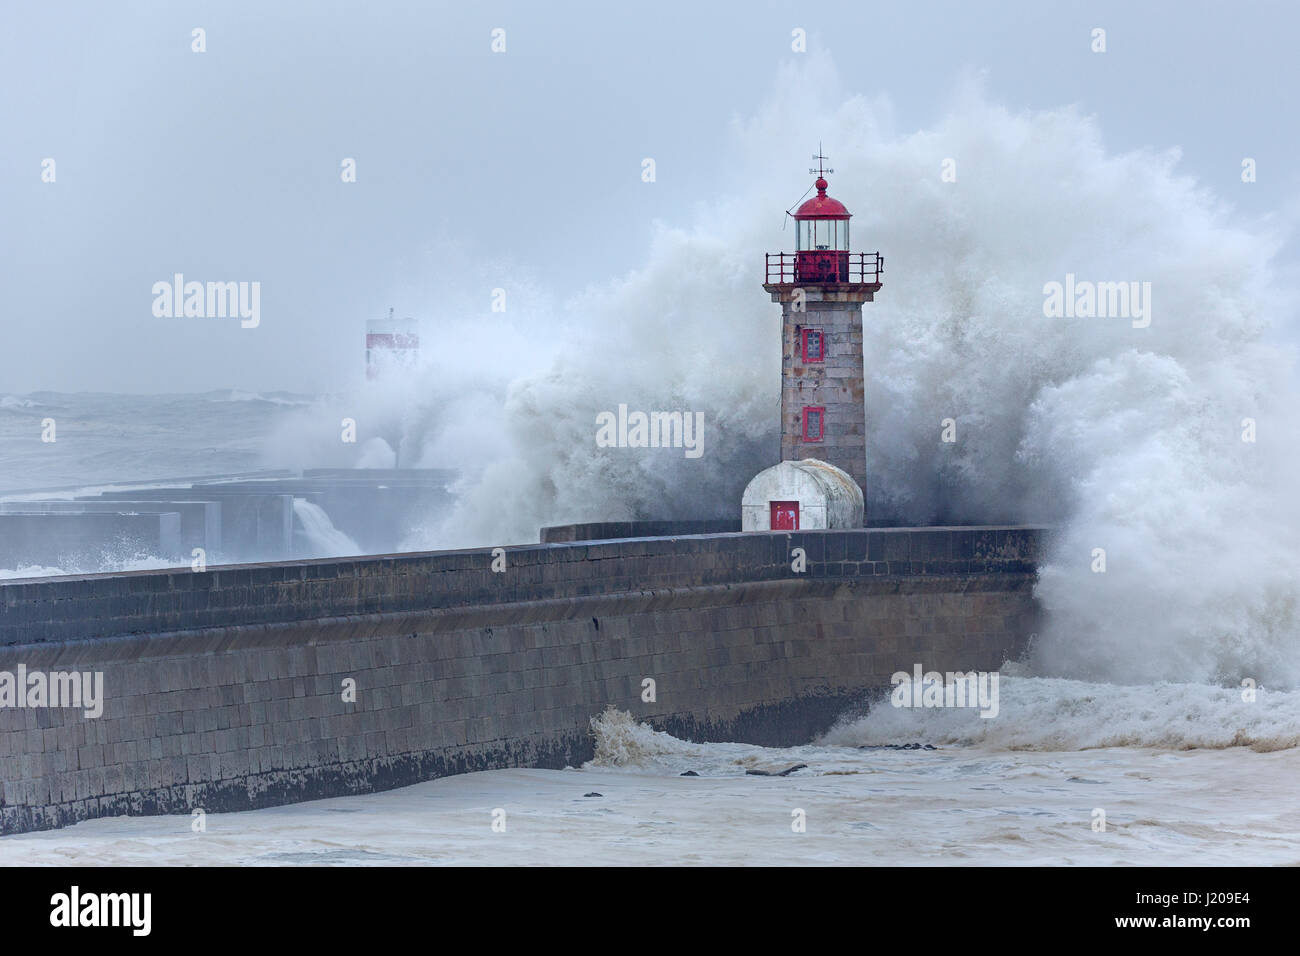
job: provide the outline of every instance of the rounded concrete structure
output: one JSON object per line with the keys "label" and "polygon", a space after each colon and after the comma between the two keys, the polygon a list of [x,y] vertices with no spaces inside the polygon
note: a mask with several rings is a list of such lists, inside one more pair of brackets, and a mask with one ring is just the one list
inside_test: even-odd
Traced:
{"label": "rounded concrete structure", "polygon": [[[822,460],[805,459],[800,461],[784,461],[759,473],[747,484],[742,501],[742,531],[854,529],[864,527],[864,499],[860,487],[847,472]],[[784,526],[773,527],[773,511],[784,517]]]}

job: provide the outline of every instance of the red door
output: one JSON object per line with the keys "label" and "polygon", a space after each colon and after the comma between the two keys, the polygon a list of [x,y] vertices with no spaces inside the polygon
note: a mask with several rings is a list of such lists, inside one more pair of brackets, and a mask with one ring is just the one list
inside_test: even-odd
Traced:
{"label": "red door", "polygon": [[799,530],[799,505],[797,501],[771,501],[770,506],[770,530]]}

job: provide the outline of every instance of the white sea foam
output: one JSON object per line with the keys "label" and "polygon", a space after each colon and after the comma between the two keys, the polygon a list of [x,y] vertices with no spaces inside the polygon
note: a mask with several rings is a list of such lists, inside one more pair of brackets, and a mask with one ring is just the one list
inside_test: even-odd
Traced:
{"label": "white sea foam", "polygon": [[12,569],[0,569],[0,579],[8,580],[62,575],[71,573],[61,568],[38,565],[20,565]]}
{"label": "white sea foam", "polygon": [[1300,691],[1256,690],[1254,701],[1244,700],[1243,689],[1181,683],[1122,685],[1004,675],[1000,681],[1000,715],[984,720],[976,713],[958,708],[911,709],[894,707],[886,700],[877,701],[865,717],[844,722],[827,733],[820,742],[832,746],[875,746],[915,742],[943,746],[956,745],[998,750],[1070,751],[1111,747],[1156,748],[1170,750],[1249,748],[1262,752],[1300,747]]}

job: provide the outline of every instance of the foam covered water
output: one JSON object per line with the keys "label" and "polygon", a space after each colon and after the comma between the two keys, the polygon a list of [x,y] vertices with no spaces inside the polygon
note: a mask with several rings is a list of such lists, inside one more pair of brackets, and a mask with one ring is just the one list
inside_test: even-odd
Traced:
{"label": "foam covered water", "polygon": [[909,740],[943,746],[975,746],[997,750],[1073,751],[1113,747],[1130,747],[1181,750],[1245,747],[1264,752],[1300,747],[1300,691],[1254,690],[1253,699],[1245,700],[1242,689],[1183,683],[1125,685],[1003,675],[999,681],[1000,709],[997,718],[982,718],[977,711],[955,708],[895,708],[883,699],[872,706],[867,716],[842,723],[827,733],[821,742],[838,746],[884,745]]}
{"label": "foam covered water", "polygon": [[[781,750],[734,744],[689,744],[640,726],[627,714],[609,713],[594,721],[598,758],[579,770],[506,770],[460,775],[374,795],[333,799],[236,814],[207,814],[205,833],[193,833],[191,815],[90,821],[67,829],[0,838],[0,863],[323,865],[739,865],[1255,865],[1300,863],[1300,811],[1293,798],[1300,748],[1261,753],[1245,748],[1165,751],[1131,746],[1076,751],[994,750],[976,746],[920,750],[861,749],[824,743]],[[777,771],[806,764],[787,776],[754,776],[747,770]],[[1097,810],[1105,811],[1106,830],[1094,830]],[[491,826],[504,811],[505,832]],[[792,829],[801,812],[804,832]]]}

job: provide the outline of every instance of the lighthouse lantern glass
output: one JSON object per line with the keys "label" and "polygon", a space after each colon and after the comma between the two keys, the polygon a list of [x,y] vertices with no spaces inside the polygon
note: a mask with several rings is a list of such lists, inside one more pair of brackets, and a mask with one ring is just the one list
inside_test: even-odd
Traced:
{"label": "lighthouse lantern glass", "polygon": [[799,220],[796,236],[796,251],[830,250],[835,251],[849,251],[849,224],[847,220],[816,219]]}

